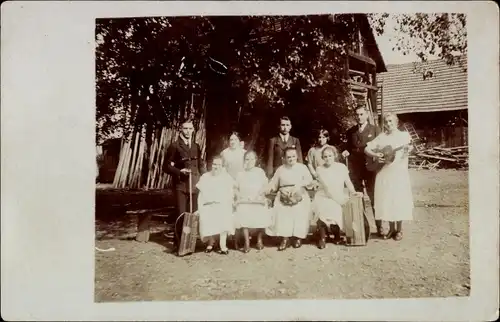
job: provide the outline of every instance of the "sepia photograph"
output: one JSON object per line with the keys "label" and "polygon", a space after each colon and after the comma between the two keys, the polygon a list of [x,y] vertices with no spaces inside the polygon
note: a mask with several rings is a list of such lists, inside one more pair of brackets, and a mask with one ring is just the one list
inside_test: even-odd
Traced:
{"label": "sepia photograph", "polygon": [[467,15],[452,13],[354,13],[289,16],[166,16],[103,18],[95,19],[96,117],[95,302],[190,300],[357,299],[462,297],[470,295],[468,134]]}
{"label": "sepia photograph", "polygon": [[500,246],[499,186],[500,55],[499,10],[493,2],[467,1],[7,1],[1,5],[1,273],[1,317],[7,321],[489,321],[498,319]]}

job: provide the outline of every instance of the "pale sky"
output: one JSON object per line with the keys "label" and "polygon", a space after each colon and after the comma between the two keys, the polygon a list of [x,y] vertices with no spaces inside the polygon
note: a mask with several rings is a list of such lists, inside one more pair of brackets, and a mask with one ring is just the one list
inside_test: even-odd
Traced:
{"label": "pale sky", "polygon": [[[374,30],[375,37],[380,51],[383,57],[384,61],[386,65],[391,64],[401,64],[419,61],[419,58],[415,54],[405,55],[398,51],[397,50],[393,51],[392,48],[396,43],[397,36],[399,33],[393,30],[396,25],[396,23],[394,19],[389,18],[386,23],[384,34],[378,37]],[[428,59],[436,59],[438,56],[429,56]]]}
{"label": "pale sky", "polygon": [[414,54],[410,55],[404,55],[396,49],[394,52],[392,49],[394,43],[395,43],[393,39],[391,43],[392,35],[385,34],[380,36],[375,36],[378,46],[383,58],[386,65],[391,64],[401,64],[413,62],[417,61],[418,57]]}

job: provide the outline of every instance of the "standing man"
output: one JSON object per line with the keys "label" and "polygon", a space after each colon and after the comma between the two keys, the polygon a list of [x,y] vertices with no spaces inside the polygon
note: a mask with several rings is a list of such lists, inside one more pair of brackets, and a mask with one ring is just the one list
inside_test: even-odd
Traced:
{"label": "standing man", "polygon": [[[186,120],[181,125],[181,132],[177,140],[168,147],[165,160],[163,166],[163,171],[167,172],[170,176],[175,190],[177,214],[174,218],[169,217],[169,223],[173,224],[181,214],[189,210],[189,172],[192,176],[191,184],[192,190],[193,212],[197,210],[197,195],[195,188],[202,174],[206,171],[204,163],[202,159],[201,150],[200,146],[194,141],[193,132],[194,134],[194,126],[192,120]],[[182,232],[182,227],[180,224],[179,227],[175,227],[177,233],[179,237]],[[175,238],[175,248],[178,248],[178,240]]]}
{"label": "standing man", "polygon": [[279,135],[270,139],[268,150],[268,158],[266,172],[269,178],[273,176],[277,168],[284,163],[284,152],[286,148],[290,147],[296,149],[297,153],[297,162],[303,163],[302,151],[299,139],[290,135],[290,131],[292,127],[291,122],[289,118],[285,116],[280,118]]}
{"label": "standing man", "polygon": [[[368,142],[372,141],[380,132],[379,128],[372,124],[368,123],[368,110],[363,106],[358,106],[356,109],[356,117],[357,125],[350,128],[347,132],[347,142],[341,155],[345,158],[348,157],[349,162],[348,163],[349,171],[355,190],[362,193],[365,186],[373,210],[374,212],[374,190],[376,173],[367,169],[367,157],[364,152],[364,150]],[[380,220],[376,220],[377,232],[379,236],[383,236],[382,222]]]}

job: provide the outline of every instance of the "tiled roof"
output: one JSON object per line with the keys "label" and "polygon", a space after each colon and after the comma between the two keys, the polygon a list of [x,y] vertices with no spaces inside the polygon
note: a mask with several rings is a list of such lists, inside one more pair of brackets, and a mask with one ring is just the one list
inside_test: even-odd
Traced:
{"label": "tiled roof", "polygon": [[[381,95],[383,100],[383,112],[403,113],[426,112],[467,109],[468,105],[467,95],[468,93],[467,72],[463,69],[467,67],[467,59],[464,55],[462,58],[463,65],[461,66],[457,63],[451,66],[446,64],[444,60],[436,60],[430,61],[424,64],[419,63],[417,64],[412,63],[395,65],[387,65],[387,72],[378,74],[378,84],[383,86],[382,90],[378,90],[377,105],[378,111],[380,114],[381,100]],[[424,80],[423,74],[423,70],[431,71],[433,75]],[[417,71],[413,72],[416,66]]]}

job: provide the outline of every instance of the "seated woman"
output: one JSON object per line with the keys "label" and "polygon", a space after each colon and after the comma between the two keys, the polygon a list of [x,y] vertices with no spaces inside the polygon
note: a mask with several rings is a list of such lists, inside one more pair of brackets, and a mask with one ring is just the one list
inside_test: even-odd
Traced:
{"label": "seated woman", "polygon": [[237,224],[237,228],[239,228],[243,231],[244,239],[244,245],[243,252],[248,253],[250,249],[249,238],[249,229],[258,229],[257,234],[257,241],[256,248],[259,250],[263,249],[263,243],[262,239],[265,229],[271,225],[271,215],[267,205],[267,200],[265,196],[266,189],[268,184],[268,180],[263,169],[256,166],[256,153],[253,151],[246,151],[244,158],[244,170],[238,173],[236,177],[236,205],[235,220]]}
{"label": "seated woman", "polygon": [[340,242],[340,232],[343,228],[342,205],[348,201],[349,197],[344,191],[344,184],[352,195],[362,196],[362,192],[356,192],[349,176],[348,170],[345,164],[337,162],[338,156],[337,150],[331,147],[327,147],[322,151],[322,156],[324,163],[316,169],[317,173],[317,179],[320,184],[313,201],[313,211],[314,215],[317,219],[319,234],[318,247],[322,249],[326,247],[326,229],[333,225],[334,243],[337,244]]}
{"label": "seated woman", "polygon": [[[377,158],[380,162],[385,164],[377,174],[375,181],[375,189],[374,204],[376,220],[388,221],[390,228],[384,239],[394,238],[397,242],[403,238],[402,229],[402,220],[408,220],[409,221],[413,219],[413,202],[408,165],[408,154],[410,149],[411,138],[408,132],[398,130],[398,119],[396,115],[388,112],[384,117],[385,133],[381,133],[375,139],[368,143],[365,152],[369,156]],[[392,153],[385,155],[381,150],[392,150]]]}
{"label": "seated woman", "polygon": [[221,156],[213,158],[211,171],[202,175],[196,186],[199,191],[198,197],[199,227],[199,232],[202,239],[208,239],[208,244],[205,252],[209,253],[213,250],[214,236],[220,235],[220,254],[228,255],[227,240],[228,234],[233,234],[234,230],[233,204],[234,198],[234,181],[230,175],[223,169]]}
{"label": "seated woman", "polygon": [[311,215],[311,201],[309,195],[305,189],[306,186],[310,185],[313,179],[307,167],[303,164],[297,162],[297,153],[296,148],[285,148],[285,164],[281,165],[276,171],[269,185],[268,191],[277,191],[273,206],[274,218],[274,224],[270,230],[270,234],[281,237],[281,242],[278,248],[279,252],[287,249],[289,237],[293,237],[293,247],[298,248],[302,245],[301,240],[305,238],[309,231]]}

